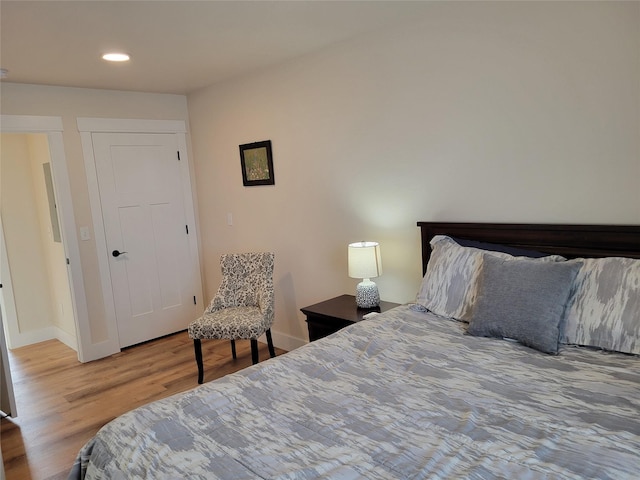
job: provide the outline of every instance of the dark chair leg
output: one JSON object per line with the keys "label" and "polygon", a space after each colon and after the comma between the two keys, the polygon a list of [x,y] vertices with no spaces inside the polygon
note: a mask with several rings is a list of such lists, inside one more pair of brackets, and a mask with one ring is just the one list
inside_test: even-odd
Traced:
{"label": "dark chair leg", "polygon": [[258,363],[259,362],[258,345],[257,339],[252,339],[250,340],[251,344],[251,348],[252,362],[254,365]]}
{"label": "dark chair leg", "polygon": [[236,349],[235,340],[233,339],[231,339],[231,347],[233,360],[237,358],[236,353]]}
{"label": "dark chair leg", "polygon": [[276,357],[275,349],[273,344],[272,337],[270,329],[266,329],[266,335],[270,357],[272,358]]}
{"label": "dark chair leg", "polygon": [[203,383],[204,372],[202,354],[201,339],[194,339],[194,346],[196,361],[198,369],[198,385]]}

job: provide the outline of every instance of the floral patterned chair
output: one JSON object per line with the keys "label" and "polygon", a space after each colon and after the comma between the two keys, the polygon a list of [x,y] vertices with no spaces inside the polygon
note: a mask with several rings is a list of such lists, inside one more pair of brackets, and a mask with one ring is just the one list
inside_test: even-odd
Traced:
{"label": "floral patterned chair", "polygon": [[205,311],[202,317],[191,323],[188,328],[189,337],[194,340],[195,357],[198,368],[198,383],[203,384],[204,372],[201,339],[231,339],[232,357],[236,359],[235,339],[250,339],[253,365],[259,361],[257,338],[266,332],[270,357],[276,357],[270,329],[274,319],[274,291],[273,282],[274,254],[269,252],[260,253],[222,254],[221,259],[222,282],[215,296]]}

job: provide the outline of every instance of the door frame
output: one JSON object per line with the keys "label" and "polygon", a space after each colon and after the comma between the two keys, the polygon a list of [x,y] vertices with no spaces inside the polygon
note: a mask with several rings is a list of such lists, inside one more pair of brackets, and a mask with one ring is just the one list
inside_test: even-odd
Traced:
{"label": "door frame", "polygon": [[[2,277],[2,302],[0,310],[4,310],[5,313],[3,325],[3,334],[5,329],[7,333],[5,336],[7,347],[11,349],[23,346],[17,319],[17,309],[15,304],[15,300],[12,283],[11,273],[6,245],[2,218],[0,215],[0,262],[6,266],[5,271],[9,278]],[[19,339],[17,343],[15,339]]]}
{"label": "door frame", "polygon": [[201,268],[199,253],[198,231],[195,218],[194,196],[191,179],[191,170],[186,143],[186,125],[184,121],[174,120],[115,119],[77,117],[77,126],[80,133],[88,187],[94,235],[98,259],[98,265],[103,297],[108,340],[104,344],[109,346],[112,351],[106,355],[121,351],[118,335],[115,300],[111,282],[110,258],[107,246],[95,159],[92,134],[99,133],[176,134],[181,164],[181,180],[183,188],[186,222],[193,227],[193,235],[188,235],[191,259],[197,267],[196,296],[203,302]]}
{"label": "door frame", "polygon": [[[63,141],[63,128],[62,117],[19,115],[1,115],[0,122],[0,133],[42,133],[47,134],[53,181],[63,246],[67,261],[67,271],[73,308],[73,313],[76,332],[76,347],[79,361],[84,362],[90,360],[91,335],[85,289],[79,249],[75,219],[65,152]],[[6,319],[8,328],[18,328],[10,323],[14,320]]]}

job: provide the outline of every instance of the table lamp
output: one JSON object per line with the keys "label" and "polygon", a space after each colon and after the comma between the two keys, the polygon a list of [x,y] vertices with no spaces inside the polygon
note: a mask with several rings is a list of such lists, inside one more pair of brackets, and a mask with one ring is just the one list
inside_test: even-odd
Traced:
{"label": "table lamp", "polygon": [[380,299],[377,285],[369,279],[382,275],[382,270],[380,248],[379,243],[375,242],[363,242],[352,243],[348,245],[348,271],[349,277],[363,279],[356,287],[356,303],[359,308],[373,308],[379,305]]}

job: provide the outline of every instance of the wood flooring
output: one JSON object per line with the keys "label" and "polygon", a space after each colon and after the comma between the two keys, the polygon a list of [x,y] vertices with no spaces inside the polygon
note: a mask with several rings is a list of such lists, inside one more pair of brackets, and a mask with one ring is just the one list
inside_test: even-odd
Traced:
{"label": "wood flooring", "polygon": [[[185,331],[173,335],[128,348],[108,358],[86,363],[78,362],[76,352],[56,340],[48,341],[10,351],[9,358],[13,379],[18,415],[15,419],[2,419],[0,433],[6,480],[28,480],[65,479],[80,448],[106,423],[123,413],[146,403],[197,387],[197,371],[192,342]],[[236,341],[237,359],[233,361],[229,341],[209,340],[202,341],[205,383],[251,365],[250,341]],[[260,360],[269,358],[267,346],[259,342]],[[286,352],[276,348],[278,356]]]}

